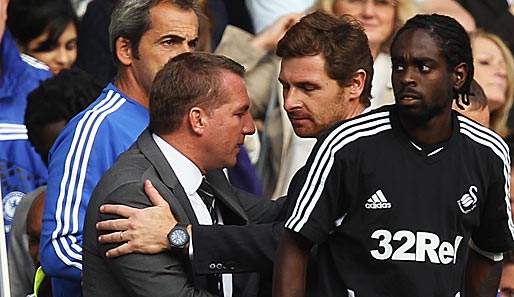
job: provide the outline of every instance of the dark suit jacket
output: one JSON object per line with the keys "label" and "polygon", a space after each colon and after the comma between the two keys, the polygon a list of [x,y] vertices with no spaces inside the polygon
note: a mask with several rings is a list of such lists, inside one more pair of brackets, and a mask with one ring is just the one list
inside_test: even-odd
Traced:
{"label": "dark suit jacket", "polygon": [[[95,228],[96,222],[115,217],[99,213],[99,206],[106,203],[121,204],[139,208],[150,207],[151,203],[144,193],[143,183],[148,178],[170,205],[177,220],[183,223],[193,224],[193,245],[195,252],[202,250],[204,241],[195,235],[197,228],[209,228],[199,225],[193,210],[185,193],[176,176],[152,138],[146,129],[131,148],[121,156],[115,164],[103,177],[94,191],[87,210],[84,228],[84,296],[153,296],[215,296],[202,289],[207,288],[207,277],[201,273],[216,273],[220,271],[234,273],[256,269],[238,266],[239,261],[231,260],[230,256],[212,260],[204,266],[200,265],[205,271],[195,268],[191,263],[188,256],[181,252],[167,252],[154,255],[132,254],[111,259],[105,257],[105,252],[115,245],[99,245],[97,239],[100,234]],[[239,227],[255,222],[270,222],[279,217],[282,209],[279,203],[263,199],[235,189],[227,181],[222,171],[208,172],[206,177],[215,187],[225,227]],[[252,244],[265,245],[272,241],[271,246],[261,249],[274,251],[278,238],[270,239],[272,233],[256,232],[254,235],[246,235],[243,240],[231,239],[233,247],[236,242],[237,250],[245,250],[244,245],[251,249]],[[258,291],[255,275],[234,275],[234,296],[258,296]],[[209,269],[210,263],[221,264],[222,270]],[[248,234],[248,231],[237,231],[233,234]],[[220,236],[214,237],[221,242],[225,241]],[[269,230],[276,224],[266,224]],[[216,247],[212,244],[208,249]],[[232,255],[237,258],[242,256]]]}

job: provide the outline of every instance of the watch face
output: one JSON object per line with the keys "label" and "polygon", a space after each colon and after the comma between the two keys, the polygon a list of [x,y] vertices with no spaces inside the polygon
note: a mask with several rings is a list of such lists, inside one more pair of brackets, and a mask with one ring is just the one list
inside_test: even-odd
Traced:
{"label": "watch face", "polygon": [[170,242],[175,246],[182,246],[188,242],[188,237],[187,231],[181,230],[183,229],[175,229],[170,235]]}

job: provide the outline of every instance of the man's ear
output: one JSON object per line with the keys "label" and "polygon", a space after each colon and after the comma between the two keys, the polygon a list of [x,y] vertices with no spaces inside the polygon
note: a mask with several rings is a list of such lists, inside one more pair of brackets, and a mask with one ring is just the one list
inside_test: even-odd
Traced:
{"label": "man's ear", "polygon": [[131,44],[131,42],[127,39],[122,37],[118,37],[115,43],[115,49],[117,58],[119,62],[123,65],[127,66],[131,65],[132,61],[133,57],[134,58],[132,49]]}
{"label": "man's ear", "polygon": [[360,98],[361,95],[364,89],[365,84],[367,75],[364,69],[359,69],[353,75],[350,87],[350,97],[353,98]]}
{"label": "man's ear", "polygon": [[197,135],[199,136],[203,135],[205,129],[206,119],[206,111],[199,107],[194,107],[189,110],[188,117],[188,121],[192,131]]}
{"label": "man's ear", "polygon": [[458,90],[462,87],[466,80],[468,73],[468,66],[465,62],[458,64],[454,69],[453,73],[454,81],[454,87],[457,91]]}

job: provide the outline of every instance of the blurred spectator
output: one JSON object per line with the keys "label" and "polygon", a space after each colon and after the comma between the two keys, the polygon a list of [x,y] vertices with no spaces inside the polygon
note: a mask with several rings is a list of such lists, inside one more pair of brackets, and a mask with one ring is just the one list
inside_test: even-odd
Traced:
{"label": "blurred spectator", "polygon": [[39,249],[40,239],[42,227],[42,217],[44,206],[46,191],[41,191],[35,198],[31,204],[31,205],[26,216],[26,228],[25,230],[28,237],[29,252],[35,267],[38,267],[34,277],[33,295],[29,296],[40,297],[52,297],[53,295],[50,278],[46,277],[40,266]]}
{"label": "blurred spectator", "polygon": [[[233,26],[227,26],[220,43],[215,53],[227,56],[246,67],[245,80],[251,102],[251,106],[250,111],[256,122],[258,129],[262,129],[264,121],[270,119],[267,137],[272,140],[267,143],[280,144],[282,140],[282,126],[279,109],[276,98],[278,90],[277,89],[278,64],[279,60],[273,53],[277,43],[287,30],[291,26],[301,17],[301,14],[289,14],[281,17],[262,32],[255,36]],[[255,159],[255,152],[259,147],[255,148],[255,145],[248,142],[255,139],[251,136],[246,138],[244,145],[248,147],[250,156]],[[267,180],[276,182],[276,175],[266,173],[263,175]],[[278,171],[279,161],[269,166],[275,166],[274,172]],[[271,196],[269,189],[265,196]],[[271,109],[273,112],[273,116],[269,116]],[[286,116],[283,120],[288,121]],[[268,166],[268,163],[262,165]]]}
{"label": "blurred spectator", "polygon": [[106,85],[113,80],[116,74],[116,66],[111,53],[109,45],[109,29],[110,18],[113,8],[113,0],[94,0],[89,3],[86,11],[79,24],[78,31],[79,32],[77,41],[78,53],[76,64],[77,67],[93,75],[100,80]]}
{"label": "blurred spectator", "polygon": [[32,203],[38,194],[46,190],[46,186],[41,186],[25,195],[16,208],[12,221],[11,236],[8,252],[8,262],[10,287],[12,296],[26,296],[33,292],[34,275],[36,270],[36,267],[30,256],[28,243],[29,241],[26,231],[26,222],[27,214]]}
{"label": "blurred spectator", "polygon": [[301,13],[305,12],[314,4],[315,0],[246,0],[245,2],[252,20],[256,35],[260,33],[266,28],[276,21],[281,16],[292,13]]}
{"label": "blurred spectator", "polygon": [[457,0],[465,9],[471,13],[475,20],[477,28],[481,28],[500,37],[510,49],[512,54],[514,51],[514,4],[512,0]]}
{"label": "blurred spectator", "polygon": [[415,0],[318,0],[316,7],[337,15],[350,14],[359,20],[363,26],[367,35],[369,44],[374,60],[374,77],[373,82],[371,107],[374,108],[387,104],[394,104],[394,97],[390,81],[391,71],[391,63],[389,53],[389,47],[393,37],[398,29],[404,24],[406,20],[415,15],[418,11]]}
{"label": "blurred spectator", "polygon": [[474,19],[472,15],[465,9],[455,0],[448,0],[444,1],[438,0],[417,0],[420,6],[420,10],[424,13],[429,14],[435,13],[449,16],[457,20],[465,29],[468,32],[474,31],[476,28],[476,24]]}
{"label": "blurred spectator", "polygon": [[491,33],[487,33],[481,30],[478,30],[470,34],[470,38],[473,51],[474,64],[475,68],[474,78],[482,87],[487,98],[490,114],[490,128],[499,134],[500,136],[505,137],[509,134],[509,129],[507,126],[507,120],[514,98],[514,60],[511,53],[500,38]]}
{"label": "blurred spectator", "polygon": [[8,9],[8,16],[7,25],[13,37],[20,52],[30,56],[46,64],[54,75],[63,69],[69,69],[75,61],[77,56],[76,44],[77,40],[77,27],[78,21],[74,11],[68,0],[11,0]]}
{"label": "blurred spectator", "polygon": [[[0,174],[2,178],[2,190],[4,209],[5,229],[9,240],[9,232],[14,211],[17,205],[24,195],[45,183],[47,178],[47,170],[40,158],[27,140],[27,132],[24,122],[27,94],[39,85],[40,81],[47,78],[63,69],[71,67],[76,58],[76,18],[73,10],[68,0],[11,0],[7,9],[1,9],[0,19],[2,23],[0,27],[2,39],[0,53],[0,153]],[[8,0],[1,0],[2,6],[7,5]],[[10,29],[3,32],[6,26]]]}

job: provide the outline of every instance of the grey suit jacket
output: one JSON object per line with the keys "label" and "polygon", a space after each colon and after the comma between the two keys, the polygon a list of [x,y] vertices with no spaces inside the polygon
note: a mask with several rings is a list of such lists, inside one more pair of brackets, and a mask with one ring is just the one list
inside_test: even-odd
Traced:
{"label": "grey suit jacket", "polygon": [[[87,209],[84,228],[84,265],[83,286],[84,296],[109,296],[215,296],[203,289],[207,287],[207,276],[199,274],[192,266],[188,256],[181,252],[167,252],[154,255],[132,254],[112,259],[105,257],[105,252],[115,245],[99,245],[97,239],[100,234],[95,227],[96,222],[116,217],[99,213],[99,206],[106,203],[121,204],[139,208],[150,207],[151,203],[144,192],[143,184],[146,179],[150,179],[154,185],[169,204],[179,222],[193,224],[193,235],[198,223],[188,198],[170,166],[153,140],[149,131],[145,130],[131,148],[120,156],[118,160],[99,182],[93,194]],[[226,225],[243,225],[262,218],[278,209],[273,201],[266,200],[237,190],[230,185],[221,171],[207,173],[206,177],[215,187],[220,203],[223,219]],[[258,296],[257,275],[234,275],[234,296]],[[222,269],[236,273],[236,268],[229,261],[222,263]]]}

